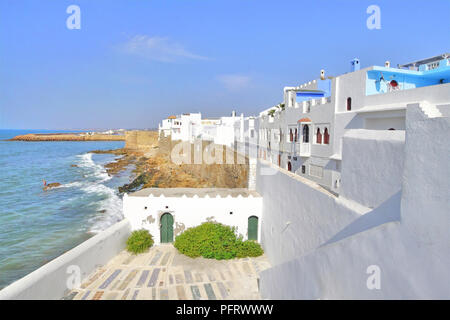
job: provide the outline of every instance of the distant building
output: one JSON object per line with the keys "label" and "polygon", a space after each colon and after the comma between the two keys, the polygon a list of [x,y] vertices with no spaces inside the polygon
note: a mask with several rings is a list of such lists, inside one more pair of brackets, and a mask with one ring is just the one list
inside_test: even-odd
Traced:
{"label": "distant building", "polygon": [[244,133],[243,129],[246,121],[248,122],[248,118],[244,118],[243,113],[238,117],[234,111],[231,116],[226,116],[218,118],[210,118],[202,119],[201,113],[188,113],[175,116],[171,116],[163,120],[159,126],[159,132],[160,136],[164,135],[166,137],[170,136],[172,140],[176,141],[176,140],[193,142],[197,140],[213,141],[214,143],[229,146],[233,145],[235,141],[244,141]]}

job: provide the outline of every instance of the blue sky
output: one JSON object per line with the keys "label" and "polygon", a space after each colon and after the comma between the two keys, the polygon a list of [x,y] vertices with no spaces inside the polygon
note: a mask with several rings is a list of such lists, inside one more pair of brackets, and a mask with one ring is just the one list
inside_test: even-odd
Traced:
{"label": "blue sky", "polygon": [[[0,128],[51,129],[155,128],[160,120],[171,114],[200,111],[206,116],[228,115],[234,108],[239,113],[254,114],[281,101],[283,86],[297,85],[316,78],[323,67],[330,76],[349,72],[350,59],[358,56],[362,66],[381,65],[387,60],[396,65],[450,51],[450,0],[417,1],[345,0],[284,1],[240,0],[57,0],[1,0],[0,5]],[[81,8],[81,30],[66,29],[66,8],[74,3]],[[377,4],[381,10],[381,30],[369,30],[366,26],[367,6]]]}

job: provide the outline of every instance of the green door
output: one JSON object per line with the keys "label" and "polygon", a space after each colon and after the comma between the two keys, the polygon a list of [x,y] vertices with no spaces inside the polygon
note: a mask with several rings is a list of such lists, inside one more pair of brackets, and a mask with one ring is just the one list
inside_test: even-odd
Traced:
{"label": "green door", "polygon": [[161,243],[168,243],[173,242],[173,217],[170,213],[166,213],[162,215],[161,220],[161,226],[160,224],[161,230],[160,229],[161,236]]}
{"label": "green door", "polygon": [[258,218],[254,216],[252,216],[248,218],[248,239],[251,240],[258,240]]}

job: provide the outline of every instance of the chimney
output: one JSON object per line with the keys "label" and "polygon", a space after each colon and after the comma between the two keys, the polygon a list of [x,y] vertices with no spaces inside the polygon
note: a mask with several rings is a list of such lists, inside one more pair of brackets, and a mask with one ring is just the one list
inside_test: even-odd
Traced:
{"label": "chimney", "polygon": [[325,80],[325,70],[323,69],[322,68],[320,78],[321,80]]}
{"label": "chimney", "polygon": [[360,70],[360,62],[358,58],[354,58],[351,62],[351,72],[357,71]]}

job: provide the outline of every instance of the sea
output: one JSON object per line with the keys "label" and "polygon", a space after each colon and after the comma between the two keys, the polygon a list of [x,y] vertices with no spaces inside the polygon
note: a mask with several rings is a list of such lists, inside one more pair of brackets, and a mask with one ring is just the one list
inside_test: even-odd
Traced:
{"label": "sea", "polygon": [[[130,182],[132,167],[114,176],[109,176],[103,166],[119,157],[111,154],[94,154],[89,151],[115,149],[124,147],[123,141],[105,142],[35,142],[4,141],[15,136],[28,133],[51,133],[56,131],[36,130],[0,130],[0,289],[12,283],[117,222],[123,219],[122,210],[122,199],[118,192],[118,187]],[[42,190],[44,178],[48,183],[57,182],[62,185],[46,191]]]}

